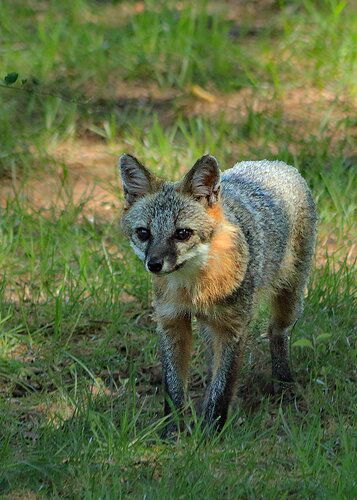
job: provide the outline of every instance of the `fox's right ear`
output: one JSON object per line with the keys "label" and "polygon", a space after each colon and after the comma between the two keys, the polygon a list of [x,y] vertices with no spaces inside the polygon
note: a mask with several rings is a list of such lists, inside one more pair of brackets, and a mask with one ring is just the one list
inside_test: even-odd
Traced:
{"label": "fox's right ear", "polygon": [[158,179],[132,155],[124,154],[119,158],[119,167],[125,199],[128,206],[132,205],[136,200],[154,191],[158,183]]}

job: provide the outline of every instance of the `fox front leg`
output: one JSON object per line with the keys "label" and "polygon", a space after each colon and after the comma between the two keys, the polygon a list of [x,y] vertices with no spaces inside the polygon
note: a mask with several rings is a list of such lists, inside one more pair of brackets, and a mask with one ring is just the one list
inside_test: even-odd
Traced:
{"label": "fox front leg", "polygon": [[[188,373],[189,362],[191,353],[192,343],[192,336],[191,319],[189,315],[169,320],[160,320],[158,327],[162,360],[163,374],[163,379],[165,391],[164,416],[169,415],[173,409],[180,410],[184,404]],[[170,434],[177,429],[172,419],[167,425],[164,431],[164,435]]]}
{"label": "fox front leg", "polygon": [[236,390],[239,372],[244,352],[245,338],[242,332],[223,332],[217,327],[211,329],[213,349],[213,365],[211,371],[211,379],[206,394],[203,407],[203,412],[204,424],[209,427],[213,427],[219,430],[222,428],[227,418],[229,406]]}

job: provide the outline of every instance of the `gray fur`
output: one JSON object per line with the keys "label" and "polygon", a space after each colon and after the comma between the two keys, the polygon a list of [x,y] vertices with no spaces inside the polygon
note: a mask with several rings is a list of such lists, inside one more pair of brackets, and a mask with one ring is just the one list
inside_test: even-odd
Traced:
{"label": "gray fur", "polygon": [[[157,193],[145,196],[137,200],[122,218],[122,226],[124,231],[130,238],[133,244],[143,252],[147,261],[154,256],[164,256],[167,262],[168,270],[173,270],[180,254],[185,254],[191,249],[192,241],[187,244],[175,241],[173,237],[175,230],[179,228],[184,228],[188,225],[197,234],[196,242],[205,243],[212,233],[212,227],[206,223],[207,218],[204,206],[189,196],[176,190],[177,186],[173,183],[164,182]],[[147,242],[139,242],[134,230],[139,227],[149,227],[153,238]]]}
{"label": "gray fur", "polygon": [[174,356],[175,352],[174,345],[171,338],[163,332],[159,332],[159,339],[161,351],[164,376],[164,381],[167,391],[172,402],[176,408],[181,408],[184,402],[184,383],[177,374],[178,370]]}
{"label": "gray fur", "polygon": [[[250,259],[247,271],[251,277],[251,287],[261,287],[273,284],[284,254],[289,235],[292,230],[298,230],[303,216],[306,227],[302,230],[307,241],[304,262],[297,262],[297,266],[302,271],[299,278],[305,286],[307,280],[315,245],[316,211],[312,197],[307,184],[296,169],[279,161],[264,161],[241,162],[223,173],[221,183],[222,203],[225,208],[225,214],[230,221],[240,226],[244,234],[249,247]],[[301,198],[306,195],[306,200]]]}
{"label": "gray fur", "polygon": [[124,194],[127,201],[130,205],[138,199],[148,194],[153,190],[154,185],[154,177],[135,157],[125,154],[120,157],[119,164],[123,187]]}
{"label": "gray fur", "polygon": [[236,342],[232,341],[224,344],[222,350],[219,366],[216,372],[212,374],[208,389],[206,393],[203,410],[205,421],[209,426],[213,424],[220,428],[223,426],[227,416],[228,406],[231,399],[233,390],[235,385],[230,379],[236,370],[234,365],[237,361],[237,347]]}
{"label": "gray fur", "polygon": [[197,161],[190,171],[186,175],[180,184],[180,190],[193,196],[197,201],[207,200],[209,205],[212,205],[217,199],[220,186],[220,172],[217,161],[213,156],[205,155]]}
{"label": "gray fur", "polygon": [[[273,377],[283,382],[292,381],[288,355],[288,329],[301,314],[304,293],[308,281],[314,251],[317,216],[315,206],[307,184],[296,169],[278,161],[256,161],[239,163],[221,175],[215,158],[206,155],[197,162],[180,183],[159,181],[136,160],[130,157],[129,166],[121,169],[129,207],[122,217],[122,225],[136,252],[146,262],[151,257],[161,257],[165,262],[162,274],[169,274],[164,285],[161,277],[155,279],[155,306],[160,332],[165,384],[167,393],[176,407],[182,407],[185,383],[185,370],[180,369],[180,359],[187,354],[177,340],[177,330],[175,326],[183,317],[195,315],[211,340],[214,366],[204,402],[204,421],[210,425],[217,423],[220,428],[226,419],[229,404],[235,389],[248,329],[260,292],[264,290],[270,293],[272,304],[272,314],[269,330]],[[209,254],[211,242],[221,229],[221,224],[211,216],[208,210],[220,202],[226,222],[236,229],[237,280],[229,292],[205,306],[196,301],[196,290],[201,271],[209,269],[213,262]],[[175,235],[178,228],[190,228],[194,234],[186,241],[177,241]],[[150,240],[143,242],[138,240],[135,232],[138,227],[150,229]],[[184,297],[192,297],[192,302],[181,299],[184,290]],[[125,177],[127,167],[131,174]],[[238,280],[240,269],[243,274]]]}

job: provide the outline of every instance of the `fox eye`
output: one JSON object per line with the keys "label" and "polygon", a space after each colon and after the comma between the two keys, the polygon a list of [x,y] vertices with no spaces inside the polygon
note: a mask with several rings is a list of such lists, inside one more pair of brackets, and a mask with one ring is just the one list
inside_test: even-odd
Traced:
{"label": "fox eye", "polygon": [[150,231],[146,228],[140,227],[136,229],[136,234],[139,240],[143,242],[147,241],[148,240],[150,236]]}
{"label": "fox eye", "polygon": [[177,229],[174,236],[175,236],[176,239],[180,241],[184,241],[190,238],[193,232],[191,229],[185,228],[183,229]]}

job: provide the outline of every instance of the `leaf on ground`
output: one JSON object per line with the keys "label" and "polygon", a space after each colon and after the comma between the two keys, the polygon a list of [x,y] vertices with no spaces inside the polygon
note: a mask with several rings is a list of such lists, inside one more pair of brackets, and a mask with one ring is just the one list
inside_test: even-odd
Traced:
{"label": "leaf on ground", "polygon": [[325,334],[321,334],[316,337],[316,341],[317,343],[319,342],[323,342],[331,338],[332,336],[332,334],[324,333]]}
{"label": "leaf on ground", "polygon": [[294,347],[308,347],[312,349],[313,349],[313,346],[310,340],[306,338],[302,338],[296,341],[291,345]]}
{"label": "leaf on ground", "polygon": [[194,96],[199,98],[210,103],[214,103],[216,101],[216,97],[201,87],[197,85],[193,85],[190,90],[191,90],[191,92]]}
{"label": "leaf on ground", "polygon": [[10,72],[12,73],[8,73],[4,78],[4,80],[5,84],[10,85],[16,82],[18,78],[19,74],[16,72]]}

